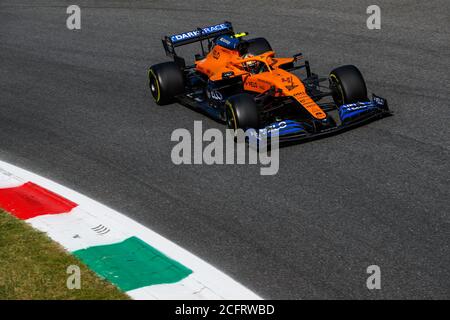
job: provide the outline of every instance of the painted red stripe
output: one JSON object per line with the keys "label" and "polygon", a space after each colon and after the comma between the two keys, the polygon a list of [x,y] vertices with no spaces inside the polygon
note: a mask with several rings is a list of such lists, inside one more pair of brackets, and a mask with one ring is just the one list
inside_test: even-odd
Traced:
{"label": "painted red stripe", "polygon": [[48,214],[56,214],[65,213],[71,211],[77,204],[54,193],[31,182],[26,183],[17,187],[0,189],[0,207],[11,213],[18,218],[24,220],[38,216]]}

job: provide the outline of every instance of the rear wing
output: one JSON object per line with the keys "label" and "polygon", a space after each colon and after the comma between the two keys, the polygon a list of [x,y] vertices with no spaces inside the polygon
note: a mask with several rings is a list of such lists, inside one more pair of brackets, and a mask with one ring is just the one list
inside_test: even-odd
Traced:
{"label": "rear wing", "polygon": [[[204,40],[209,40],[218,36],[230,34],[234,34],[233,28],[231,22],[226,21],[223,23],[214,25],[202,28],[198,28],[194,30],[187,32],[164,37],[162,40],[162,43],[166,53],[169,56],[176,57],[175,48],[181,46],[189,44],[196,42],[200,42]],[[203,44],[201,44],[203,53],[204,54]]]}

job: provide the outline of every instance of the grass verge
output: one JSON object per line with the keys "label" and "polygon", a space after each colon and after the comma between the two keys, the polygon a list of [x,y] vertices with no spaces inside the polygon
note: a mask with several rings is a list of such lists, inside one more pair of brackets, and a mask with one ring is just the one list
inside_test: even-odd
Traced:
{"label": "grass verge", "polygon": [[[130,299],[127,295],[108,282],[100,278],[78,259],[63,249],[60,245],[53,241],[45,234],[34,229],[29,225],[0,209],[0,299],[48,299],[63,300],[83,299],[87,300],[96,299]],[[81,272],[81,289],[67,289],[67,280],[70,275],[66,272],[69,265],[78,265]]]}

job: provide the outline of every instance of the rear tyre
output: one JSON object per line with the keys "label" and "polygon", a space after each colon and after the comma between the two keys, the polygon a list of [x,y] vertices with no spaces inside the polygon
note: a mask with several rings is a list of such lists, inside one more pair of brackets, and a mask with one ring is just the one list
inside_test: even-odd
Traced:
{"label": "rear tyre", "polygon": [[269,43],[265,38],[259,37],[261,38],[256,38],[247,40],[248,45],[247,52],[248,53],[256,56],[264,53],[269,51],[273,51],[272,48]]}
{"label": "rear tyre", "polygon": [[230,97],[225,103],[226,113],[226,119],[227,127],[236,131],[238,129],[246,130],[252,128],[256,130],[259,128],[259,109],[252,96],[248,94],[244,93]]}
{"label": "rear tyre", "polygon": [[361,73],[358,68],[353,65],[346,65],[337,68],[331,71],[329,76],[330,88],[333,93],[333,98],[335,102],[338,106],[345,104],[354,103],[360,101],[368,101],[367,92],[367,88],[363,77]]}
{"label": "rear tyre", "polygon": [[184,80],[183,73],[179,67],[175,62],[166,62],[154,65],[148,70],[149,86],[152,95],[155,101],[159,105],[166,105],[174,102],[177,95],[184,93]]}

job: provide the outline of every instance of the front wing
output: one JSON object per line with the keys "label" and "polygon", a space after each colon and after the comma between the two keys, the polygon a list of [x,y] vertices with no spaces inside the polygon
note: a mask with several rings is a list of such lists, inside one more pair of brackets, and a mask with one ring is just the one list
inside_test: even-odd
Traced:
{"label": "front wing", "polygon": [[270,140],[271,137],[278,136],[280,144],[292,142],[302,142],[338,133],[374,120],[379,119],[392,114],[388,106],[386,99],[380,97],[373,94],[371,100],[366,102],[360,102],[342,105],[337,108],[338,121],[328,119],[328,123],[323,125],[309,121],[302,120],[288,119],[272,123],[264,128],[255,131],[254,136],[259,140],[265,139]]}

